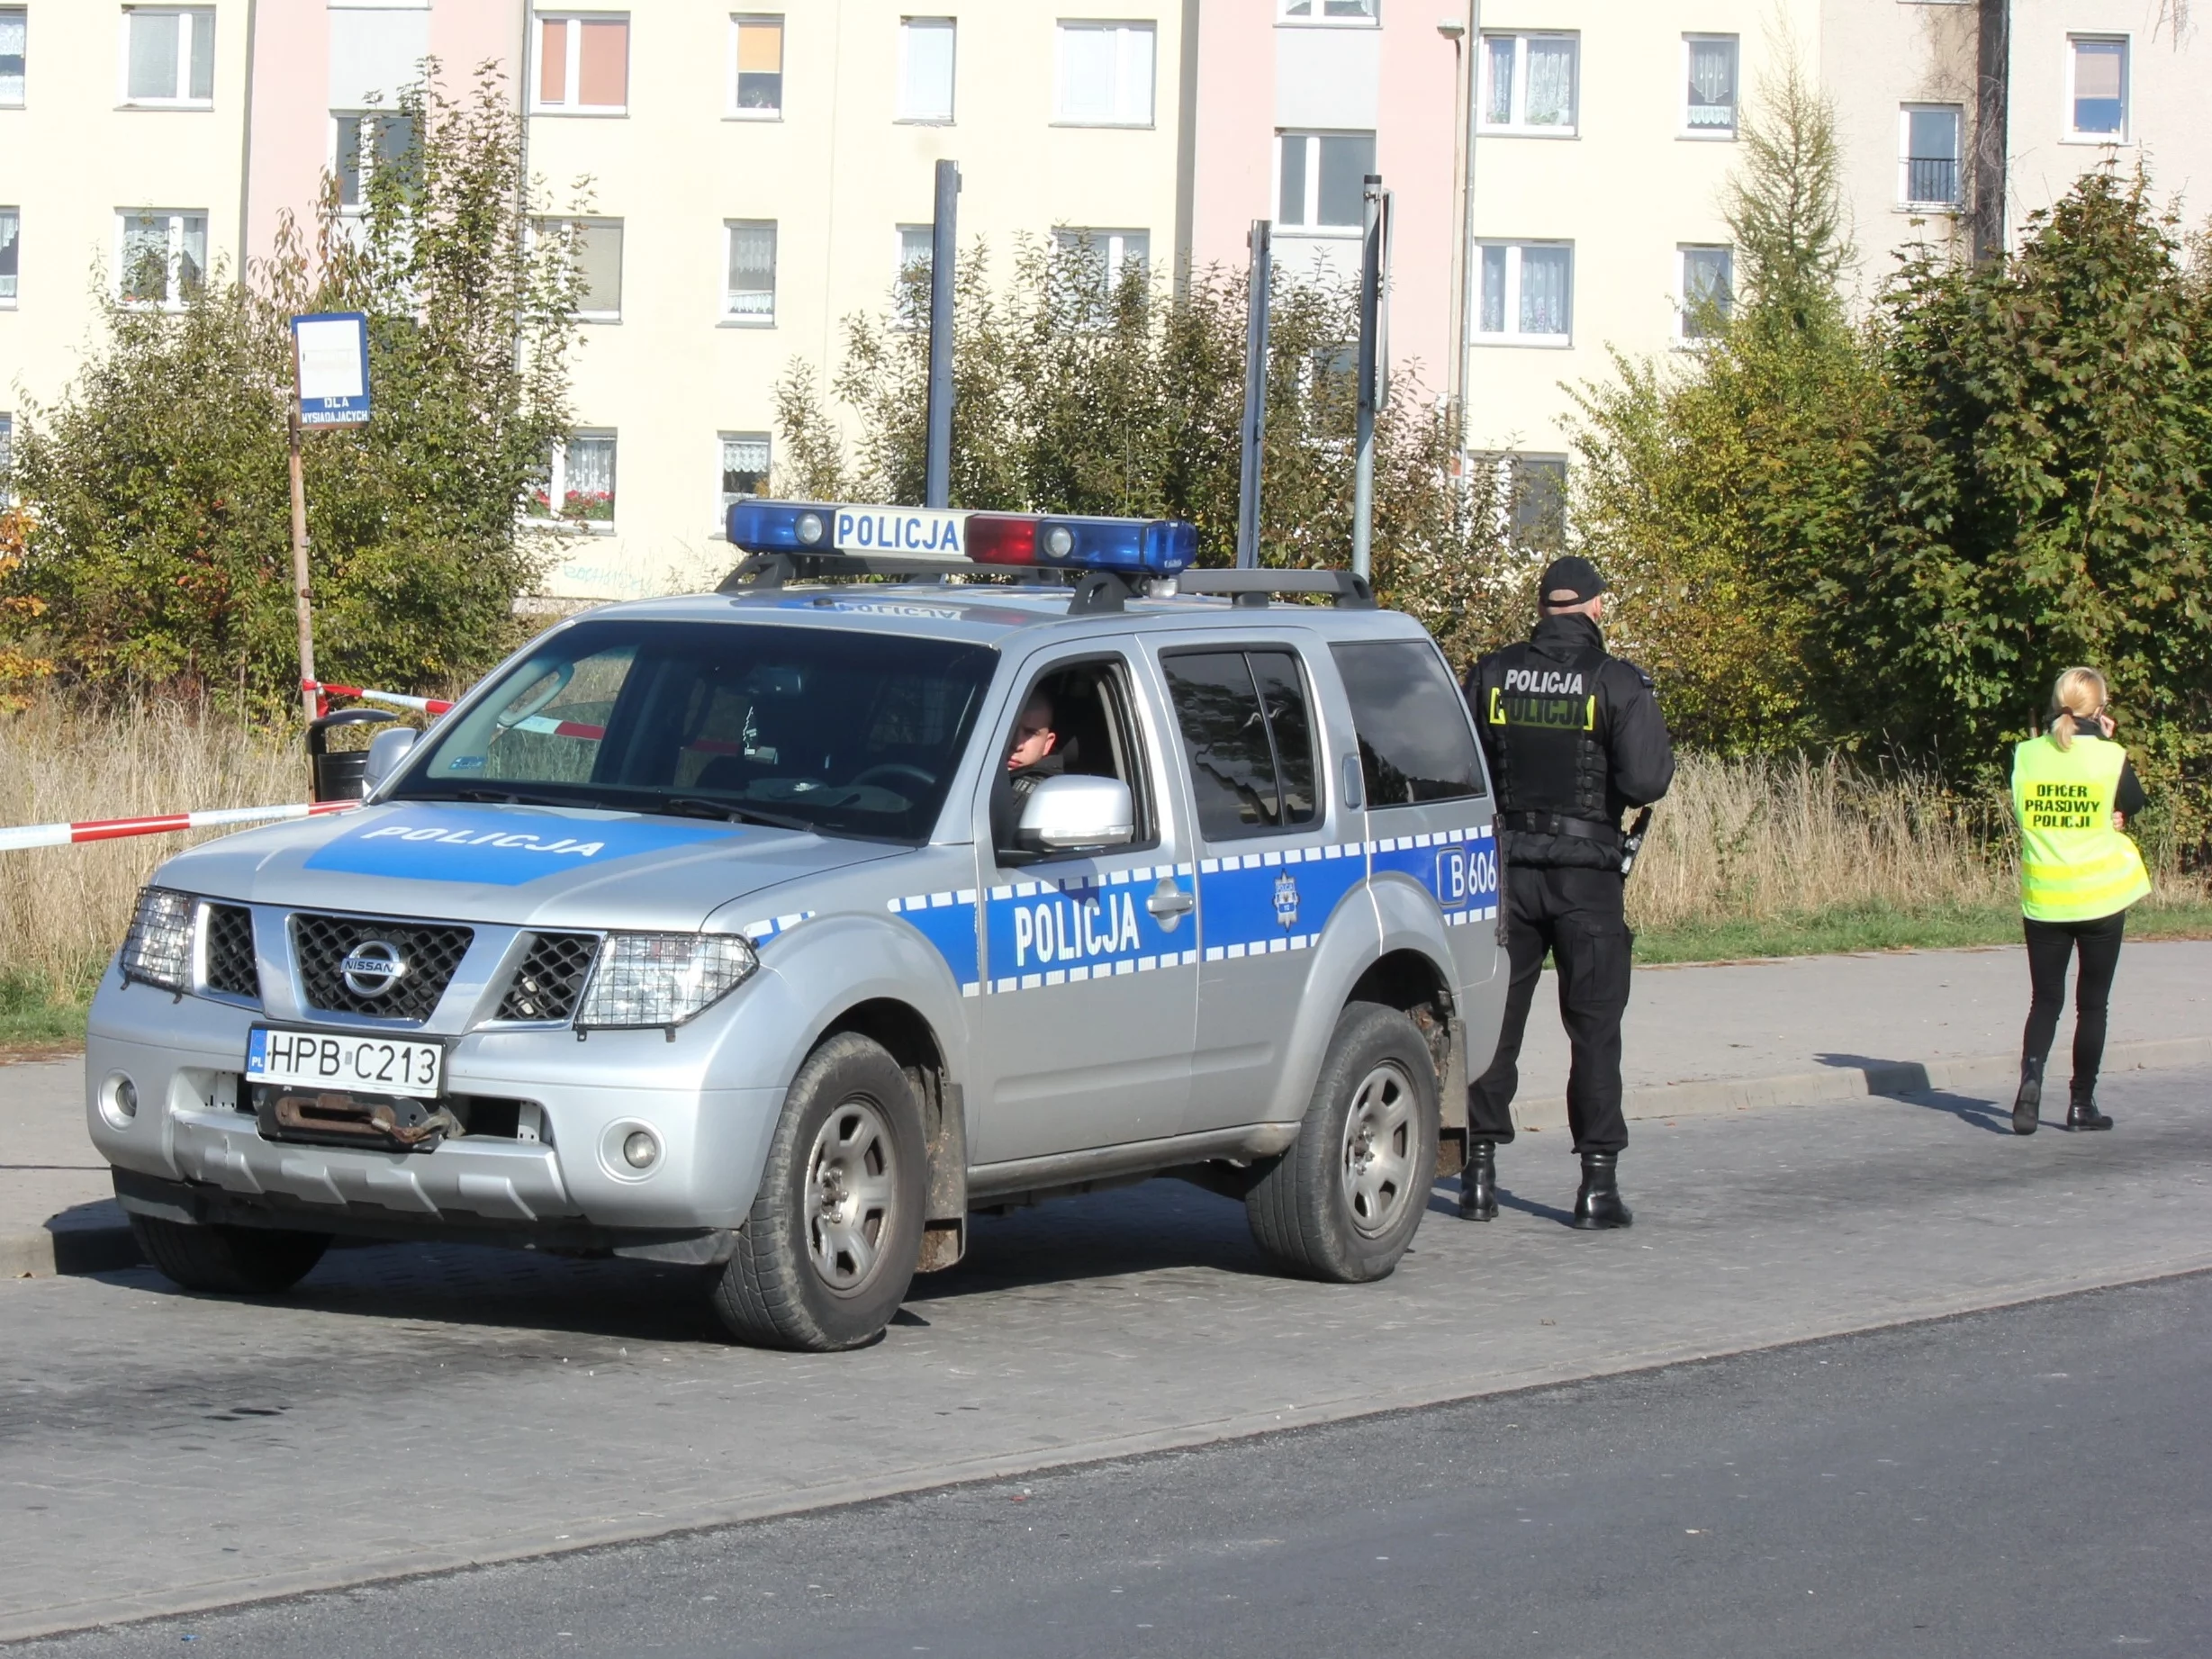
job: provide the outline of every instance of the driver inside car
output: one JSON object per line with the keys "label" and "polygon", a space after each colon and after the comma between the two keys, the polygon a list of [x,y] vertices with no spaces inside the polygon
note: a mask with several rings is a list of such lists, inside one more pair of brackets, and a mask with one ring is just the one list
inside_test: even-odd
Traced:
{"label": "driver inside car", "polygon": [[1042,690],[1029,698],[1014,730],[1007,753],[1005,780],[993,794],[994,845],[1003,852],[1016,849],[1015,833],[1028,797],[1042,780],[1064,774],[1067,761],[1060,752],[1052,702]]}

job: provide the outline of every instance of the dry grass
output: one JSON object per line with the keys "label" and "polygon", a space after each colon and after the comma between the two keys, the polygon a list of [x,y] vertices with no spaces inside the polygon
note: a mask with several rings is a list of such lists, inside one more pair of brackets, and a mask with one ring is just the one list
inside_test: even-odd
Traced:
{"label": "dry grass", "polygon": [[[156,704],[112,714],[87,712],[55,699],[0,717],[0,825],[13,825],[281,803],[306,798],[306,762],[300,749],[192,708]],[[193,834],[158,834],[100,843],[0,852],[0,976],[39,978],[54,987],[76,987],[95,974],[122,937],[138,888],[162,858],[220,831]]]}

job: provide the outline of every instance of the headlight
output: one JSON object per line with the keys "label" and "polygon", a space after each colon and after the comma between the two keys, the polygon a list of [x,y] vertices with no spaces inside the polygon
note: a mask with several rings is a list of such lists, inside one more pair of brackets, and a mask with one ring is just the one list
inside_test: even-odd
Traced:
{"label": "headlight", "polygon": [[149,886],[142,890],[121,953],[121,969],[126,978],[179,992],[190,988],[197,904],[194,896]]}
{"label": "headlight", "polygon": [[759,962],[750,941],[738,935],[612,933],[604,940],[575,1022],[578,1027],[647,1027],[677,1025],[695,1016],[752,975]]}

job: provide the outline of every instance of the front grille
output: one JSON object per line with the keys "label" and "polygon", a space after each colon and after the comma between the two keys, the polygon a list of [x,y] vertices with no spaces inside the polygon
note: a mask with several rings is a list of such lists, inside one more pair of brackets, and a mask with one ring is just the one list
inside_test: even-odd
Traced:
{"label": "front grille", "polygon": [[[474,937],[471,928],[402,921],[301,913],[291,918],[294,948],[308,1005],[320,1010],[418,1021],[427,1018],[438,1005]],[[345,959],[378,942],[391,947],[406,969],[388,987],[373,986],[366,992],[348,985],[340,966]]]}
{"label": "front grille", "polygon": [[534,934],[528,951],[515,972],[495,1017],[502,1021],[563,1022],[572,1017],[600,941],[594,935],[565,933]]}
{"label": "front grille", "polygon": [[258,997],[259,987],[251,912],[243,906],[210,905],[206,914],[205,985],[209,990],[233,996]]}

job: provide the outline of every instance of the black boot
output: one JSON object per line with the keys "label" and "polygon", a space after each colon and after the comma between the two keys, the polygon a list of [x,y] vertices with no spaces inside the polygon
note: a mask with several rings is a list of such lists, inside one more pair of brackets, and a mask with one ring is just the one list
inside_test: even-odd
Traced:
{"label": "black boot", "polygon": [[1462,1174],[1462,1182],[1458,1202],[1458,1213],[1461,1219],[1488,1221],[1495,1219],[1497,1213],[1494,1141],[1477,1140],[1471,1143],[1469,1160]]}
{"label": "black boot", "polygon": [[1581,1154],[1583,1177],[1576,1199],[1572,1225],[1578,1230],[1591,1231],[1630,1226],[1633,1215],[1621,1197],[1617,1186],[1618,1152],[1585,1152]]}
{"label": "black boot", "polygon": [[2072,1090],[2065,1124],[2068,1131],[2104,1131],[2113,1128],[2114,1119],[2099,1111],[2096,1104],[2093,1081],[2085,1090],[2077,1084]]}
{"label": "black boot", "polygon": [[2023,1058],[2021,1064],[2021,1079],[2012,1111],[2012,1124],[2015,1134],[2024,1136],[2033,1134],[2037,1128],[2045,1059]]}

